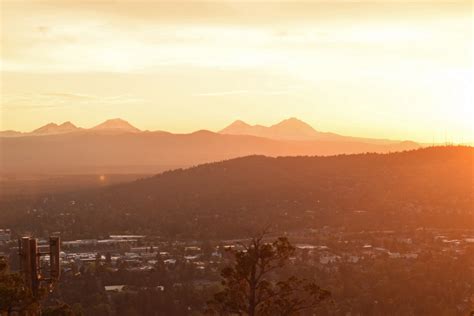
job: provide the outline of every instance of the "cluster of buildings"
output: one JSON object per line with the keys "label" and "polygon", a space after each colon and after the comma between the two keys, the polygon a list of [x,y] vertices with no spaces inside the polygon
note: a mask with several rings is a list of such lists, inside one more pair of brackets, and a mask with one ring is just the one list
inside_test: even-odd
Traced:
{"label": "cluster of buildings", "polygon": [[[199,281],[206,281],[203,275],[214,275],[218,280],[220,270],[231,258],[228,248],[240,249],[240,241],[221,241],[213,242],[165,240],[161,238],[141,235],[111,235],[105,239],[94,239],[62,241],[60,256],[63,273],[73,275],[92,265],[106,265],[111,272],[121,269],[132,272],[150,271],[160,266],[171,269],[178,265],[185,265],[201,276]],[[474,249],[474,232],[423,230],[402,233],[391,231],[346,232],[335,229],[322,229],[288,234],[288,238],[295,245],[296,251],[290,262],[294,264],[304,263],[328,270],[334,269],[341,264],[359,264],[381,258],[385,260],[417,260],[428,252],[453,255],[465,253],[469,249]],[[17,252],[16,244],[9,229],[0,229],[0,254],[14,256]],[[105,284],[106,291],[121,291],[124,285]],[[39,239],[39,248],[46,246],[47,241]],[[43,261],[50,259],[46,255]]]}

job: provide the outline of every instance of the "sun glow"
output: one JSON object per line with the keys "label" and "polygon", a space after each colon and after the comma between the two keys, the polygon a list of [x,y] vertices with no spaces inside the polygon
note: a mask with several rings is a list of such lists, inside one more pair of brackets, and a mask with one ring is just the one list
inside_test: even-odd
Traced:
{"label": "sun glow", "polygon": [[[98,4],[77,2],[75,11],[59,2],[54,6],[24,2],[4,4],[2,18],[2,78],[1,121],[2,129],[31,130],[40,123],[74,120],[80,125],[90,126],[111,117],[123,117],[134,121],[143,129],[164,129],[176,132],[189,132],[202,128],[217,130],[236,118],[264,124],[295,116],[304,118],[318,129],[359,136],[380,136],[429,142],[447,129],[456,139],[472,138],[470,123],[472,119],[472,14],[466,13],[471,6],[463,3],[439,4],[390,3],[371,6],[363,3],[325,4],[320,3],[270,4],[264,6],[251,3],[216,5],[208,12],[189,4],[193,9],[184,10],[179,4],[168,4],[173,10],[158,10],[153,3],[138,6],[126,2],[104,7]],[[43,95],[51,92],[56,94],[89,95],[91,99],[67,103],[50,96],[46,105],[43,99],[23,98],[24,94]],[[408,130],[404,122],[416,122]],[[27,18],[23,13],[34,6]],[[177,112],[190,114],[188,119]],[[171,16],[161,12],[174,12]]]}

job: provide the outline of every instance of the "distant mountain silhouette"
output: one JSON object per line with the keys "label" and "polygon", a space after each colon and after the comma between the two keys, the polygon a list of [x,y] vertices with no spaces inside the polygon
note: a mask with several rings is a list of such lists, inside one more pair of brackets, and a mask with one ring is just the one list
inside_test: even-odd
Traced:
{"label": "distant mountain silhouette", "polygon": [[24,133],[12,130],[7,130],[3,131],[0,131],[0,137],[16,137],[23,136],[24,134]]}
{"label": "distant mountain silhouette", "polygon": [[36,136],[52,135],[56,134],[75,133],[80,132],[109,133],[120,133],[141,132],[139,129],[133,126],[128,122],[119,118],[107,120],[100,124],[92,128],[88,129],[78,127],[69,121],[59,124],[52,122],[38,128],[28,133],[29,132],[24,133],[16,131],[11,130],[5,131],[0,131],[0,137],[11,137]]}
{"label": "distant mountain silhouette", "polygon": [[[316,130],[308,124],[296,118],[290,118],[268,127],[261,125],[250,125],[240,120],[239,119],[217,133],[227,135],[241,135],[261,137],[275,140],[292,141],[318,141],[341,142],[358,142],[372,144],[389,145],[395,145],[401,142],[397,140],[377,139],[356,137],[339,135],[331,132],[321,132]],[[88,129],[77,127],[70,122],[65,122],[59,125],[55,123],[50,123],[37,129],[30,133],[24,133],[10,130],[8,131],[0,131],[0,137],[18,137],[35,135],[37,136],[80,132],[85,133],[89,132],[100,133],[136,133],[143,132],[148,133],[148,131],[142,131],[123,119],[116,118],[107,120],[96,126]],[[409,143],[405,140],[405,144],[413,147],[418,145],[414,142]],[[173,134],[165,131],[158,131],[162,133]]]}
{"label": "distant mountain silhouette", "polygon": [[11,131],[1,132],[0,139],[2,173],[26,173],[30,172],[47,173],[96,173],[100,172],[123,173],[145,173],[160,172],[164,170],[256,154],[270,156],[325,155],[377,152],[381,153],[412,149],[420,147],[417,143],[365,139],[342,136],[335,134],[318,132],[309,125],[295,118],[291,118],[269,127],[257,125],[251,126],[238,120],[219,133],[203,130],[188,134],[175,134],[160,131],[155,132],[141,131],[123,119],[116,118],[108,120],[92,128],[86,129],[77,127],[69,121],[61,124],[50,123],[37,129],[30,133],[22,133]]}
{"label": "distant mountain silhouette", "polygon": [[139,132],[141,131],[137,128],[133,126],[128,122],[122,119],[118,118],[114,119],[110,119],[92,128],[91,130],[96,131],[109,131],[109,132],[113,131],[118,132],[116,131],[125,132]]}
{"label": "distant mountain silhouette", "polygon": [[250,125],[240,120],[236,121],[219,132],[222,134],[243,135],[248,135],[283,140],[314,140],[318,139],[320,133],[304,122],[295,118],[289,118],[277,124],[267,127],[260,125]]}
{"label": "distant mountain silhouette", "polygon": [[38,135],[51,134],[55,134],[68,133],[73,132],[81,130],[73,124],[71,122],[67,121],[59,125],[55,123],[50,123],[43,126],[33,131],[32,134]]}
{"label": "distant mountain silhouette", "polygon": [[281,140],[296,140],[307,141],[311,140],[324,141],[357,141],[376,144],[385,144],[396,143],[399,141],[394,141],[382,139],[375,139],[345,136],[344,136],[333,133],[325,132],[320,132],[316,130],[308,124],[296,118],[289,118],[269,127],[258,125],[250,125],[240,120],[234,122],[219,132],[220,134],[243,135],[249,135],[274,139]]}
{"label": "distant mountain silhouette", "polygon": [[236,121],[219,132],[219,133],[223,134],[240,135],[251,135],[255,136],[266,137],[262,135],[264,135],[267,129],[267,127],[260,125],[250,125],[240,120],[236,120]]}
{"label": "distant mountain silhouette", "polygon": [[[365,138],[339,135],[334,133],[318,131],[308,124],[296,118],[290,118],[268,127],[261,125],[250,125],[240,120],[239,119],[217,133],[227,135],[241,135],[261,137],[275,140],[294,141],[319,141],[342,142],[360,142],[372,144],[381,144],[385,145],[392,144],[397,144],[401,141],[393,140]],[[29,133],[24,133],[11,130],[7,131],[0,131],[0,137],[18,137],[35,135],[37,136],[80,132],[109,133],[130,133],[149,132],[147,131],[142,131],[123,119],[117,118],[107,120],[96,126],[88,129],[77,127],[69,121],[61,124],[51,123],[45,125]],[[417,144],[412,142],[409,146],[416,146]],[[158,132],[173,134],[165,131]],[[407,140],[404,144],[408,145]]]}

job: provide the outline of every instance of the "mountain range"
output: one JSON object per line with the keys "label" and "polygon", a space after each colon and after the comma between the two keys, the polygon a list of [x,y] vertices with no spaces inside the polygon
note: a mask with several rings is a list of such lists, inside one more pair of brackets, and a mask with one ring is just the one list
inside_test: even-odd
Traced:
{"label": "mountain range", "polygon": [[37,136],[52,135],[72,133],[83,132],[100,132],[117,133],[140,132],[140,130],[132,125],[128,122],[119,118],[114,119],[109,119],[98,125],[89,129],[78,127],[69,121],[59,124],[51,122],[34,130],[31,132],[24,133],[16,131],[10,130],[4,131],[0,131],[0,137],[10,137],[33,136]]}
{"label": "mountain range", "polygon": [[69,122],[60,124],[50,123],[29,133],[2,132],[0,139],[2,173],[36,173],[40,174],[57,173],[153,173],[180,167],[186,167],[199,164],[256,154],[270,156],[332,155],[371,152],[385,153],[420,148],[419,144],[408,141],[393,141],[355,138],[317,131],[307,124],[294,118],[269,127],[259,126],[252,126],[240,121],[235,122],[218,133],[203,130],[187,134],[177,134],[161,131],[142,131],[121,119],[108,120],[90,129],[80,128]]}
{"label": "mountain range", "polygon": [[261,125],[250,125],[240,120],[235,121],[230,125],[220,131],[221,134],[242,135],[249,135],[280,140],[321,141],[356,141],[379,144],[387,144],[400,142],[396,141],[383,139],[376,139],[345,136],[329,132],[321,132],[316,130],[308,124],[296,118],[290,118],[268,127]]}
{"label": "mountain range", "polygon": [[[255,125],[250,125],[240,120],[237,120],[217,133],[228,135],[246,135],[278,140],[301,141],[357,141],[376,144],[390,144],[399,143],[400,141],[345,136],[329,132],[321,132],[316,130],[308,124],[296,118],[289,118],[271,126]],[[6,131],[0,131],[0,137],[40,136],[82,132],[132,133],[145,132],[135,127],[128,122],[119,118],[107,120],[96,126],[88,129],[79,127],[68,121],[61,124],[49,123],[28,133],[24,133],[10,130]]]}

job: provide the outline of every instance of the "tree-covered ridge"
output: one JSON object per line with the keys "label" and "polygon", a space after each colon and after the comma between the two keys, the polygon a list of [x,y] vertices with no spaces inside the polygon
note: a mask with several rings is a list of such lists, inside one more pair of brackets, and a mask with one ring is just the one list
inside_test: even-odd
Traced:
{"label": "tree-covered ridge", "polygon": [[3,205],[2,209],[20,211],[7,218],[11,222],[26,228],[37,230],[60,230],[67,236],[90,236],[114,232],[129,231],[160,234],[177,237],[201,238],[206,237],[217,238],[238,236],[271,224],[282,231],[329,226],[345,227],[349,229],[397,229],[405,227],[457,227],[472,228],[473,198],[473,163],[474,149],[470,147],[433,147],[414,151],[386,154],[371,154],[343,155],[328,157],[288,157],[272,158],[261,156],[252,156],[166,172],[150,178],[97,190],[77,192],[68,194],[52,194],[30,202],[18,201]]}

